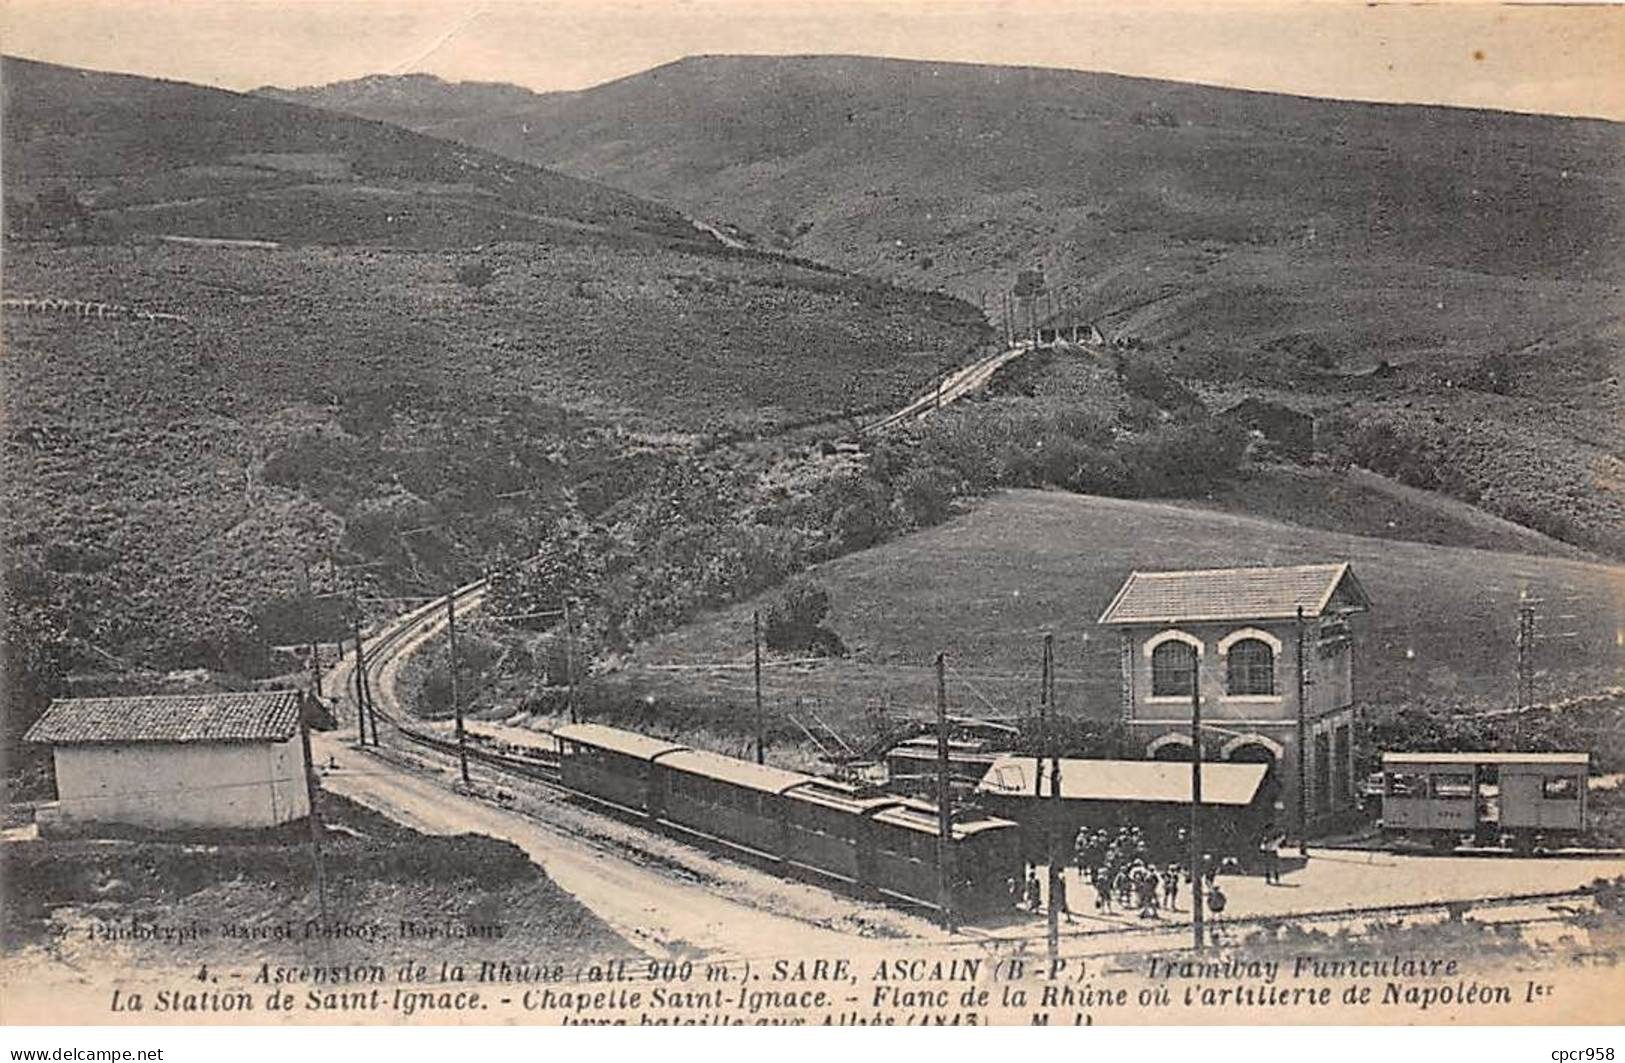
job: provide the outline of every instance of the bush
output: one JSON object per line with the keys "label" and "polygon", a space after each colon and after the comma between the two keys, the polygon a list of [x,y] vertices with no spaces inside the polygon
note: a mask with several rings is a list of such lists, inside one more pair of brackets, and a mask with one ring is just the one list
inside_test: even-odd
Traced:
{"label": "bush", "polygon": [[939,465],[906,471],[899,479],[896,486],[896,506],[901,524],[911,527],[928,527],[940,523],[949,516],[958,480],[954,470]]}
{"label": "bush", "polygon": [[828,593],[820,584],[805,578],[792,580],[769,606],[763,618],[763,640],[770,649],[791,652],[808,652],[836,655],[844,654],[844,649],[838,636],[823,625],[829,610]]}
{"label": "bush", "polygon": [[494,270],[489,264],[479,261],[471,261],[459,266],[455,275],[458,282],[478,292],[494,281],[496,275]]}

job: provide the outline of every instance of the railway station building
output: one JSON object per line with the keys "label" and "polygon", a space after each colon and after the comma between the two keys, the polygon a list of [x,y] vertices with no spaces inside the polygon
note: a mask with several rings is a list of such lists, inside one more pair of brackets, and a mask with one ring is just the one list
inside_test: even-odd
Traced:
{"label": "railway station building", "polygon": [[[1354,762],[1353,616],[1370,609],[1370,599],[1347,563],[1131,573],[1098,621],[1118,631],[1121,668],[1121,712],[1131,740],[1149,760],[1189,760],[1193,753],[1190,731],[1193,688],[1201,697],[1203,760],[1265,763],[1271,769],[1264,785],[1279,827],[1290,829],[1297,820],[1299,757],[1303,757],[1310,828],[1356,805]],[[1299,750],[1300,700],[1307,748]]]}

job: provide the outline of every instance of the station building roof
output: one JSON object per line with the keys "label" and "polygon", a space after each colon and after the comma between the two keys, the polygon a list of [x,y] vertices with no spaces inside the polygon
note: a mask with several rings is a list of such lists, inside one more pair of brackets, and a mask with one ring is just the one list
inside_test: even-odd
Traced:
{"label": "station building roof", "polygon": [[[1190,804],[1192,794],[1190,762],[1074,759],[1064,758],[1060,761],[1061,800]],[[1050,759],[1010,754],[997,758],[977,788],[977,793],[1006,798],[1051,799]],[[1203,805],[1247,806],[1256,798],[1269,767],[1260,763],[1207,762],[1201,766]]]}
{"label": "station building roof", "polygon": [[1370,599],[1346,562],[1278,567],[1252,567],[1131,573],[1099,619],[1100,624],[1124,624],[1293,619],[1301,606],[1306,617],[1317,617],[1335,608],[1359,612],[1370,608]]}

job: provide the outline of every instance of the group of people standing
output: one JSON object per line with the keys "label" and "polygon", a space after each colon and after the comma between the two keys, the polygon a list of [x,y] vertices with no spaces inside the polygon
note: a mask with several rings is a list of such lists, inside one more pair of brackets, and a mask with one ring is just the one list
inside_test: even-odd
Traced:
{"label": "group of people standing", "polygon": [[[1177,860],[1161,862],[1140,828],[1134,825],[1121,825],[1115,830],[1080,828],[1073,842],[1073,860],[1083,881],[1093,886],[1096,911],[1107,915],[1115,911],[1136,912],[1143,919],[1159,919],[1163,910],[1178,911],[1181,889],[1191,881],[1190,869]],[[1232,856],[1219,861],[1210,852],[1202,856],[1201,871],[1207,910],[1216,917],[1224,912],[1228,900],[1217,880],[1221,873],[1240,873],[1240,863]],[[1284,836],[1271,826],[1260,839],[1260,860],[1266,882],[1280,882],[1280,866],[1276,851]],[[1044,902],[1037,865],[1029,865],[1016,902],[1033,913],[1044,909]],[[1067,901],[1065,876],[1057,876],[1051,903],[1069,924],[1075,920]],[[1184,831],[1175,839],[1177,852],[1183,852]]]}

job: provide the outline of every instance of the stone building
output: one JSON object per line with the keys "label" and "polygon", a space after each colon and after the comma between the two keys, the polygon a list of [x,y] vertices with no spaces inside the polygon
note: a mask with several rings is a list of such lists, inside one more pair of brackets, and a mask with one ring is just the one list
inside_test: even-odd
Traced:
{"label": "stone building", "polygon": [[1296,823],[1301,690],[1302,727],[1306,733],[1307,814],[1312,824],[1354,806],[1353,615],[1368,610],[1371,602],[1347,563],[1131,573],[1098,622],[1119,630],[1123,718],[1133,742],[1151,759],[1190,759],[1190,724],[1193,682],[1202,699],[1204,759],[1262,762],[1272,767],[1269,780],[1282,828]]}

